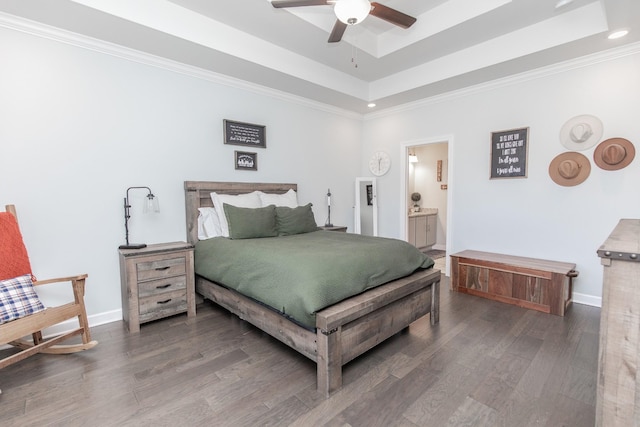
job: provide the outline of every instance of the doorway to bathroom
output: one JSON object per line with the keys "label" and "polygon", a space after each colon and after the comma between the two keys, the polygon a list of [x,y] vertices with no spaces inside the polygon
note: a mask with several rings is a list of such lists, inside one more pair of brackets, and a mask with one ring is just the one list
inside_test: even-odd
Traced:
{"label": "doorway to bathroom", "polygon": [[452,138],[439,138],[435,140],[410,142],[403,147],[405,186],[403,190],[403,203],[402,222],[404,226],[406,240],[434,259],[436,263],[435,267],[448,274],[447,244],[450,233],[450,193],[449,189],[451,168],[450,155]]}

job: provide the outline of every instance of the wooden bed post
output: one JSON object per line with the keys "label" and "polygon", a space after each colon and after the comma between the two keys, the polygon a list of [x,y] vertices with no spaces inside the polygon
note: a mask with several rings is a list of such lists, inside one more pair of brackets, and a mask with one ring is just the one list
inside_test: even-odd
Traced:
{"label": "wooden bed post", "polygon": [[342,349],[340,337],[342,328],[340,325],[337,329],[327,332],[317,329],[317,390],[325,395],[325,397],[329,397],[331,393],[341,388],[342,384]]}
{"label": "wooden bed post", "polygon": [[192,188],[188,188],[185,182],[185,199],[186,221],[186,227],[187,241],[192,244],[196,244],[198,240],[197,219],[197,215],[194,219],[194,214],[199,213],[198,208],[200,207],[199,192]]}
{"label": "wooden bed post", "polygon": [[431,286],[431,297],[430,320],[430,324],[435,325],[439,323],[439,304],[440,298],[439,300],[440,288],[440,280],[434,282]]}

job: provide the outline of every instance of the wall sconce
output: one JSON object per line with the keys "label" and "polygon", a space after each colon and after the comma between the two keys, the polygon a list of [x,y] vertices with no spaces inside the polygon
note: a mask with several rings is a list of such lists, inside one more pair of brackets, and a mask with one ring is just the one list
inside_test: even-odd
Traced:
{"label": "wall sconce", "polygon": [[410,152],[409,155],[409,163],[416,163],[418,162],[418,158],[415,152]]}
{"label": "wall sconce", "polygon": [[437,163],[437,181],[440,182],[442,181],[442,167],[443,163],[442,160],[438,160]]}
{"label": "wall sconce", "polygon": [[159,212],[159,205],[157,197],[153,195],[153,194],[149,187],[140,186],[136,187],[129,187],[126,192],[126,196],[124,199],[125,234],[126,244],[119,246],[119,249],[140,249],[146,247],[147,245],[143,243],[139,244],[129,244],[129,234],[128,221],[130,217],[130,210],[131,206],[129,202],[129,190],[136,189],[146,189],[148,192],[143,208],[143,213]]}

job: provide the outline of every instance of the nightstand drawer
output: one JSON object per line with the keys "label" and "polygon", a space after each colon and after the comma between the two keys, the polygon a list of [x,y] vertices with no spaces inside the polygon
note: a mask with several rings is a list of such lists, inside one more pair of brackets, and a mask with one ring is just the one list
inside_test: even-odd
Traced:
{"label": "nightstand drawer", "polygon": [[138,282],[175,276],[184,275],[186,271],[186,258],[183,256],[167,259],[165,255],[165,259],[160,258],[156,260],[143,262],[138,262],[136,265]]}
{"label": "nightstand drawer", "polygon": [[187,311],[187,296],[186,289],[163,293],[139,299],[139,316],[140,322],[144,322],[165,317],[169,315]]}
{"label": "nightstand drawer", "polygon": [[156,280],[143,282],[139,283],[138,288],[139,297],[141,298],[187,288],[186,287],[186,275],[181,275],[183,276],[172,277]]}

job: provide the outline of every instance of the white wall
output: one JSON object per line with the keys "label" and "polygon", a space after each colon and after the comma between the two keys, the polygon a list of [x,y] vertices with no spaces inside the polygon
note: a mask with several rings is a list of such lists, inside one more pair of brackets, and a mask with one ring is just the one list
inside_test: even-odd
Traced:
{"label": "white wall", "polygon": [[[571,262],[575,262],[580,273],[575,286],[576,300],[598,304],[601,293],[602,271],[596,252],[620,218],[637,218],[640,214],[640,200],[637,182],[640,175],[640,158],[621,171],[603,171],[593,163],[590,177],[582,185],[567,188],[556,185],[548,175],[548,165],[556,155],[567,150],[559,142],[559,132],[564,122],[576,115],[591,114],[600,118],[605,126],[603,138],[622,137],[629,139],[640,149],[640,122],[637,115],[640,110],[640,55],[636,47],[635,54],[614,56],[605,61],[596,58],[587,67],[550,70],[536,78],[520,79],[442,98],[413,108],[371,118],[365,123],[363,156],[367,156],[375,150],[383,149],[389,152],[396,167],[378,180],[380,236],[401,237],[399,214],[401,180],[399,164],[402,144],[445,135],[453,135],[452,154],[449,158],[450,178],[448,191],[452,192],[450,251],[454,252],[471,249]],[[528,154],[528,178],[489,180],[490,132],[529,126],[530,144]],[[591,158],[595,147],[583,153]]]}
{"label": "white wall", "polygon": [[[0,134],[1,154],[0,205],[15,203],[36,277],[49,278],[88,272],[87,299],[89,315],[111,313],[117,316],[121,306],[117,247],[124,242],[123,197],[128,186],[149,186],[159,199],[161,213],[149,216],[142,215],[140,207],[144,192],[132,192],[131,242],[153,243],[186,239],[183,180],[206,180],[298,183],[300,203],[312,202],[318,225],[326,222],[326,188],[332,188],[332,223],[353,227],[353,180],[358,173],[361,154],[361,120],[342,112],[317,107],[278,95],[263,94],[180,73],[0,27]],[[258,152],[258,172],[234,170],[234,151],[247,148],[223,144],[223,118],[266,125],[267,148],[251,150]],[[57,290],[41,291],[43,299],[53,304],[61,298]]]}

